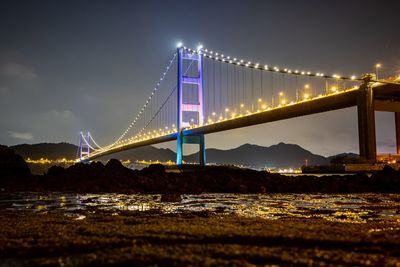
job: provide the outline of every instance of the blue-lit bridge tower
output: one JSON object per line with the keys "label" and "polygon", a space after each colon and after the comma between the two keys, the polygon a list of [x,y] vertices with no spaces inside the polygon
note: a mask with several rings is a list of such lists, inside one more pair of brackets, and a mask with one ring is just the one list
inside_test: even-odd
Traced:
{"label": "blue-lit bridge tower", "polygon": [[86,133],[80,132],[79,151],[78,150],[79,157],[81,162],[85,160],[83,159],[90,156],[91,148],[90,142],[91,138],[91,136],[89,132]]}
{"label": "blue-lit bridge tower", "polygon": [[[177,166],[182,164],[183,148],[183,144],[195,144],[199,145],[199,161],[200,165],[206,165],[205,144],[204,134],[191,134],[189,130],[183,130],[193,124],[200,126],[204,125],[204,108],[203,101],[204,103],[203,72],[203,57],[201,49],[189,51],[180,46],[177,52],[178,56],[177,81],[177,131],[178,129],[176,156],[177,154],[176,162]],[[194,64],[195,73],[191,73],[191,75],[186,75],[183,71],[183,67],[185,63]],[[198,98],[194,101],[189,102],[185,97],[187,91],[192,90],[193,86],[195,87],[194,93]]]}

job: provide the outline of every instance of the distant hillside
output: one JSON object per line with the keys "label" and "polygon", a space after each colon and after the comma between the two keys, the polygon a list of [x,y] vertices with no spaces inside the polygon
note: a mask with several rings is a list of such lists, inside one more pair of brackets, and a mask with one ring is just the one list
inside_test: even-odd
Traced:
{"label": "distant hillside", "polygon": [[341,153],[339,154],[327,157],[329,161],[330,160],[331,160],[338,157],[346,157],[356,159],[360,158],[359,157],[359,155],[354,153]]}
{"label": "distant hillside", "polygon": [[42,158],[53,159],[63,159],[61,158],[73,159],[77,157],[78,147],[72,144],[66,143],[41,143],[37,144],[22,144],[9,147],[14,150],[15,153],[20,155],[24,158],[38,159]]}
{"label": "distant hillside", "polygon": [[[206,150],[207,158],[207,162],[221,164],[234,164],[257,167],[301,167],[307,159],[309,165],[321,165],[328,164],[335,155],[328,158],[314,154],[297,145],[291,144],[280,143],[269,147],[264,147],[256,145],[246,144],[233,149],[223,150],[212,148]],[[30,145],[24,144],[10,147],[17,153],[26,158],[37,159],[41,158],[56,159],[66,158],[73,159],[77,157],[77,146],[71,144],[65,143],[54,144],[50,143],[43,143]],[[175,160],[175,152],[169,149],[158,148],[151,146],[147,146],[126,151],[103,157],[103,159],[117,158],[118,159],[143,160],[158,160],[162,161]],[[193,162],[198,161],[198,152],[184,157],[184,161]]]}
{"label": "distant hillside", "polygon": [[[248,166],[261,167],[299,167],[305,164],[305,160],[307,160],[309,165],[318,165],[329,164],[329,160],[322,156],[313,154],[309,151],[297,145],[291,144],[280,143],[269,147],[264,147],[256,145],[246,144],[236,148],[228,150],[211,149],[207,149],[207,162],[221,164],[240,164]],[[198,153],[186,157],[186,160],[191,161],[198,161]]]}
{"label": "distant hillside", "polygon": [[[71,159],[75,159],[77,156],[78,147],[76,145],[65,143],[40,143],[31,145],[27,144],[23,144],[9,147],[16,153],[20,155],[24,158],[38,159],[42,158],[53,159],[60,159],[64,158]],[[175,153],[169,149],[158,148],[151,146],[147,146],[134,149],[117,153],[107,156],[103,157],[103,159],[117,158],[118,159],[145,160],[158,160],[162,161],[175,160]]]}
{"label": "distant hillside", "polygon": [[157,148],[152,146],[148,146],[144,147],[141,147],[126,151],[121,152],[106,156],[102,157],[102,159],[109,159],[114,158],[119,159],[142,160],[157,160],[165,162],[166,161],[170,160],[175,161],[176,155],[172,150],[168,149],[161,148]]}

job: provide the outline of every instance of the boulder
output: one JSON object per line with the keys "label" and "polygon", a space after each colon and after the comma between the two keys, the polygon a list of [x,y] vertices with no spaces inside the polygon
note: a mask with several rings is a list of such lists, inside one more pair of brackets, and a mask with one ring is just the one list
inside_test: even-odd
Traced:
{"label": "boulder", "polygon": [[3,177],[8,177],[12,178],[17,177],[29,177],[31,173],[29,168],[27,164],[24,160],[20,155],[15,154],[13,150],[5,146],[0,145],[0,177],[5,178]]}

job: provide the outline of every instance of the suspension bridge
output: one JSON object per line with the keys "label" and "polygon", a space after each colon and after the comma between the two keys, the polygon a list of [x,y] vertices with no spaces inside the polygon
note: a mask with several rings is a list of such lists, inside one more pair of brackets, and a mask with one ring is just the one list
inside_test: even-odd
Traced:
{"label": "suspension bridge", "polygon": [[147,98],[125,130],[114,142],[105,146],[98,145],[89,132],[80,134],[79,161],[89,161],[107,155],[139,147],[176,140],[176,164],[182,164],[183,144],[197,144],[199,148],[199,164],[206,165],[205,135],[228,130],[351,107],[357,107],[358,119],[359,151],[361,157],[371,162],[376,161],[375,111],[395,112],[397,151],[400,155],[400,76],[379,80],[376,74],[370,74],[346,76],[268,65],[231,56],[201,47],[193,49],[180,45],[171,56],[164,71]]}

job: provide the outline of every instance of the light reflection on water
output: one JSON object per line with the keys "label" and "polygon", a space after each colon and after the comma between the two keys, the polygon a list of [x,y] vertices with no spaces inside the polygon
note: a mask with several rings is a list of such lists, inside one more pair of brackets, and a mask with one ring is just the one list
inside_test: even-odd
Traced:
{"label": "light reflection on water", "polygon": [[182,195],[182,202],[160,202],[161,195],[157,195],[131,194],[133,195],[115,194],[74,194],[52,193],[45,194],[41,193],[24,192],[11,194],[0,193],[0,211],[52,213],[64,213],[68,215],[76,215],[81,217],[88,212],[111,211],[114,216],[123,211],[144,211],[155,210],[165,213],[182,213],[190,211],[209,211],[218,214],[235,214],[248,217],[259,217],[267,219],[277,219],[287,217],[297,217],[306,218],[317,217],[332,221],[362,223],[368,220],[396,220],[400,223],[400,196],[395,194],[270,194],[216,194]]}

